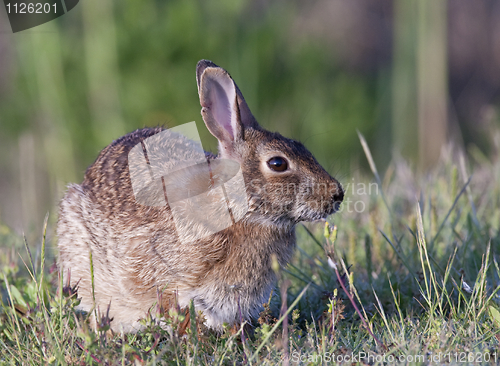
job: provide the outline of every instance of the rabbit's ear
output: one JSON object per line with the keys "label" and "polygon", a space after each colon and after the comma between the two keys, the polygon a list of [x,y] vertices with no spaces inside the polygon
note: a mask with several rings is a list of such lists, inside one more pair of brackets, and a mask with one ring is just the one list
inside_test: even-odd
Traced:
{"label": "rabbit's ear", "polygon": [[212,134],[218,139],[221,144],[227,148],[233,143],[244,138],[244,132],[247,127],[260,128],[249,109],[240,91],[230,76],[227,72],[210,61],[202,60],[197,64],[197,77],[198,89],[204,122]]}

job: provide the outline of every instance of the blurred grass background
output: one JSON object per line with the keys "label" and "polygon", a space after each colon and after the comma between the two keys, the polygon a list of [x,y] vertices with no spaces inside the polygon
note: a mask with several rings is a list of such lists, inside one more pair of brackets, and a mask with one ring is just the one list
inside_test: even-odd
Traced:
{"label": "blurred grass background", "polygon": [[45,212],[50,211],[52,223],[56,218],[56,206],[68,182],[81,182],[86,167],[92,163],[101,149],[121,135],[140,127],[161,125],[172,126],[195,120],[198,125],[205,149],[216,150],[216,143],[202,123],[195,79],[195,67],[198,60],[208,58],[228,70],[239,85],[250,107],[262,126],[302,141],[329,172],[349,183],[354,173],[367,167],[355,130],[366,136],[377,164],[383,171],[396,151],[422,171],[432,168],[445,144],[451,142],[488,159],[494,148],[491,137],[499,125],[500,85],[500,3],[490,0],[472,2],[435,0],[309,0],[228,0],[110,1],[84,0],[65,16],[30,30],[12,34],[4,8],[0,8],[0,220],[19,231],[38,236]]}

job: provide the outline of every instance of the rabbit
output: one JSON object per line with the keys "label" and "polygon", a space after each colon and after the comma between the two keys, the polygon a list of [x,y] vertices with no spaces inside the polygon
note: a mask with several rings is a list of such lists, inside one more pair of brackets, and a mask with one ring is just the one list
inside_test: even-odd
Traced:
{"label": "rabbit", "polygon": [[[276,279],[272,266],[274,257],[283,268],[290,261],[296,244],[295,227],[299,222],[323,219],[338,210],[344,194],[341,184],[325,171],[303,144],[266,130],[257,123],[239,89],[227,71],[208,60],[201,60],[197,65],[196,74],[202,117],[208,130],[218,141],[218,156],[206,152],[206,158],[213,163],[223,159],[238,163],[244,180],[243,195],[248,209],[228,227],[201,238],[179,237],[170,208],[166,205],[161,206],[145,205],[138,202],[132,188],[129,155],[132,149],[152,137],[166,130],[161,127],[139,129],[116,140],[102,150],[94,163],[87,169],[82,184],[70,184],[60,204],[57,228],[59,256],[58,264],[64,282],[78,287],[79,309],[89,312],[97,308],[102,312],[108,308],[112,331],[136,332],[142,329],[140,321],[158,300],[164,308],[172,306],[187,308],[192,300],[196,311],[202,311],[206,327],[221,332],[225,326],[238,326],[243,321],[255,319],[270,295]],[[217,224],[220,216],[207,212],[204,219]],[[92,258],[93,280],[92,285],[90,257]]]}

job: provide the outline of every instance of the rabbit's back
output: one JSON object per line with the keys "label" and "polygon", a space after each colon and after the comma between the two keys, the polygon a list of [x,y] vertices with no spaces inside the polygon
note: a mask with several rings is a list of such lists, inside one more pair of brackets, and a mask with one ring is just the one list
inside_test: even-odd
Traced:
{"label": "rabbit's back", "polygon": [[[136,326],[130,319],[138,319],[144,316],[145,311],[152,303],[156,297],[156,286],[160,284],[157,278],[163,278],[166,283],[170,276],[164,273],[166,268],[175,273],[177,259],[170,247],[175,244],[175,233],[170,212],[164,207],[148,207],[137,203],[134,198],[128,168],[128,153],[136,145],[145,139],[162,131],[161,128],[148,128],[135,131],[115,141],[103,150],[94,163],[87,169],[83,183],[79,185],[70,185],[60,205],[58,228],[59,264],[65,283],[69,280],[72,286],[78,284],[78,295],[81,299],[80,307],[89,312],[96,302],[102,314],[110,301],[113,308],[114,323]],[[92,295],[92,285],[90,255],[92,255],[94,290]]]}

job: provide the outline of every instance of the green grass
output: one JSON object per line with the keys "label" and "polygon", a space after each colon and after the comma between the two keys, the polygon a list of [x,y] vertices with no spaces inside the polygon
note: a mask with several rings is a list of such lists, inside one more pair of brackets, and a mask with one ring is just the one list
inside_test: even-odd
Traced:
{"label": "green grass", "polygon": [[[118,364],[204,364],[215,365],[238,364],[328,364],[329,357],[355,356],[354,364],[376,364],[393,359],[415,364],[442,363],[494,363],[499,358],[500,322],[499,300],[500,204],[500,161],[496,158],[487,161],[474,149],[468,162],[459,152],[448,148],[438,166],[431,172],[416,174],[409,164],[395,157],[384,176],[380,176],[372,162],[373,179],[360,176],[343,180],[350,203],[345,202],[343,211],[330,219],[336,223],[300,225],[297,230],[299,247],[291,264],[278,274],[279,283],[252,335],[233,334],[228,330],[218,335],[192,323],[185,337],[179,337],[177,330],[184,317],[178,310],[153,308],[144,322],[146,329],[138,334],[110,334],[106,309],[99,309],[101,321],[97,333],[90,329],[85,315],[77,312],[75,290],[65,286],[45,252],[53,243],[43,238],[37,252],[31,254],[21,239],[0,225],[2,306],[0,314],[0,364]],[[163,314],[167,327],[160,327],[151,314]],[[371,160],[369,148],[363,143],[367,157]]]}

